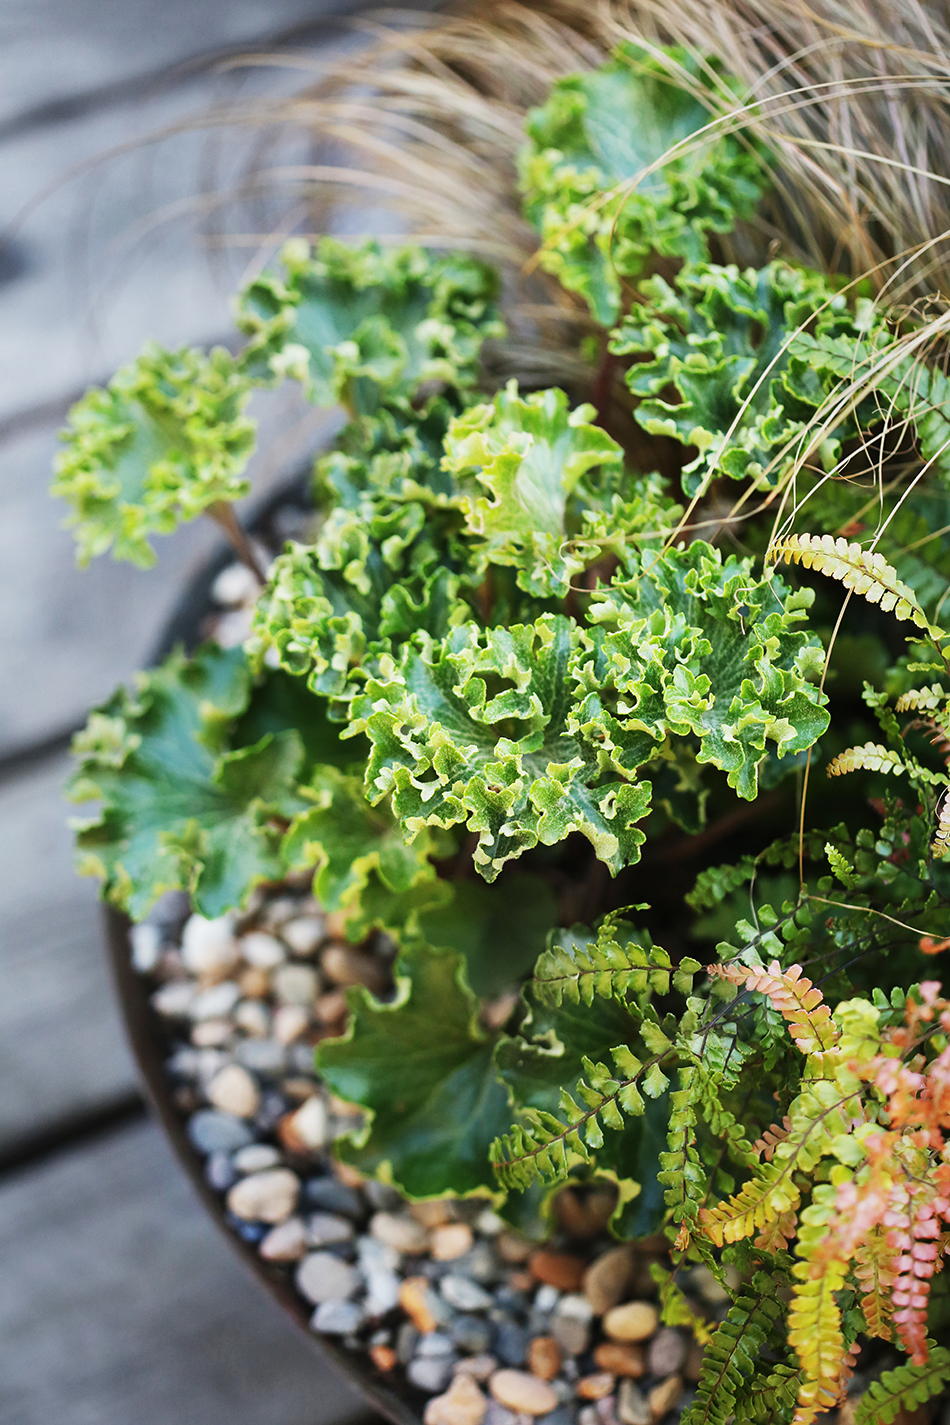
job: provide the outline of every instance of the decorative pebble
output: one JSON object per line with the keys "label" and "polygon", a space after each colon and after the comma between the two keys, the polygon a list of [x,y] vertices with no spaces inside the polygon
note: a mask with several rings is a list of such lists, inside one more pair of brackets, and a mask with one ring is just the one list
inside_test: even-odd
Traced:
{"label": "decorative pebble", "polygon": [[441,1280],[439,1285],[442,1295],[449,1304],[457,1310],[465,1312],[488,1310],[493,1304],[493,1299],[489,1292],[466,1276],[454,1274],[447,1274]]}
{"label": "decorative pebble", "polygon": [[521,1416],[503,1406],[492,1398],[489,1402],[484,1421],[484,1425],[525,1425],[525,1422],[531,1420],[530,1416]]}
{"label": "decorative pebble", "polygon": [[270,1144],[258,1143],[253,1143],[235,1153],[233,1160],[233,1165],[239,1172],[247,1174],[261,1171],[279,1165],[281,1156],[277,1149]]}
{"label": "decorative pebble", "polygon": [[683,1390],[683,1382],[680,1374],[673,1374],[649,1391],[648,1404],[654,1420],[659,1420],[677,1405],[682,1396]]}
{"label": "decorative pebble", "polygon": [[433,1233],[431,1244],[431,1255],[434,1260],[444,1262],[454,1260],[464,1255],[471,1249],[474,1240],[471,1227],[465,1222],[445,1224],[436,1228]]}
{"label": "decorative pebble", "polygon": [[561,1291],[574,1292],[578,1290],[584,1276],[585,1265],[582,1259],[571,1254],[557,1252],[542,1248],[532,1253],[528,1265],[532,1274],[537,1280],[550,1285]]}
{"label": "decorative pebble", "polygon": [[626,1342],[639,1342],[649,1339],[655,1332],[659,1323],[658,1311],[652,1304],[644,1302],[630,1302],[613,1308],[603,1318],[603,1328],[606,1334],[614,1340]]}
{"label": "decorative pebble", "polygon": [[583,1291],[597,1315],[602,1315],[623,1301],[630,1287],[635,1260],[635,1253],[629,1245],[622,1245],[606,1252],[594,1260],[583,1274]]}
{"label": "decorative pebble", "polygon": [[253,1143],[253,1136],[247,1124],[231,1114],[212,1109],[196,1112],[189,1121],[187,1131],[193,1145],[200,1152],[206,1155],[216,1151],[233,1152]]}
{"label": "decorative pebble", "polygon": [[322,1177],[310,1178],[304,1184],[303,1195],[307,1205],[315,1209],[339,1213],[354,1219],[360,1218],[365,1210],[362,1198],[358,1190],[343,1183],[329,1173]]}
{"label": "decorative pebble", "polygon": [[205,1178],[209,1185],[218,1192],[224,1192],[233,1185],[238,1176],[229,1154],[221,1151],[214,1151],[207,1159],[205,1165]]}
{"label": "decorative pebble", "polygon": [[515,1412],[536,1416],[544,1415],[555,1409],[559,1403],[558,1396],[550,1384],[529,1373],[511,1369],[501,1369],[490,1378],[489,1387],[492,1395],[500,1404]]}
{"label": "decorative pebble", "polygon": [[441,1332],[425,1333],[418,1344],[416,1354],[421,1357],[430,1357],[450,1355],[455,1356],[454,1344],[451,1337]]}
{"label": "decorative pebble", "polygon": [[550,1324],[552,1333],[564,1353],[570,1356],[576,1356],[587,1350],[590,1342],[593,1311],[586,1297],[576,1294],[561,1296]]}
{"label": "decorative pebble", "polygon": [[409,1203],[409,1210],[412,1216],[426,1227],[432,1229],[458,1220],[451,1202],[442,1199],[438,1200]]}
{"label": "decorative pebble", "polygon": [[365,1313],[363,1307],[356,1302],[340,1300],[325,1300],[319,1304],[311,1320],[311,1327],[322,1334],[339,1335],[346,1335],[356,1331],[365,1323]]}
{"label": "decorative pebble", "polygon": [[421,1255],[427,1251],[429,1244],[429,1233],[423,1226],[407,1214],[398,1214],[387,1211],[378,1211],[373,1217],[370,1224],[370,1230],[373,1236],[387,1245],[406,1255]]}
{"label": "decorative pebble", "polygon": [[216,577],[211,589],[211,597],[218,606],[234,607],[255,602],[260,591],[257,579],[253,572],[243,563],[237,562],[225,567]]}
{"label": "decorative pebble", "polygon": [[235,982],[228,980],[214,985],[195,996],[190,1002],[188,1013],[193,1020],[214,1019],[229,1016],[242,995],[239,987]]}
{"label": "decorative pebble", "polygon": [[615,1378],[612,1373],[602,1371],[583,1377],[577,1382],[576,1392],[579,1397],[586,1400],[597,1401],[605,1398],[613,1392],[615,1385]]}
{"label": "decorative pebble", "polygon": [[646,1357],[642,1346],[627,1343],[613,1342],[603,1342],[594,1349],[594,1363],[601,1369],[620,1377],[641,1378],[646,1372]]}
{"label": "decorative pebble", "polygon": [[273,1038],[255,1038],[241,1041],[235,1048],[235,1058],[250,1071],[266,1078],[277,1078],[284,1073],[286,1066],[286,1052],[283,1046]]}
{"label": "decorative pebble", "polygon": [[192,1043],[198,1047],[222,1047],[228,1045],[234,1034],[234,1025],[229,1019],[213,1019],[199,1022],[193,1026],[191,1034]]}
{"label": "decorative pebble", "polygon": [[320,991],[320,982],[318,974],[311,966],[301,964],[287,963],[278,967],[270,978],[273,992],[280,1003],[300,1005],[305,1008],[311,1007]]}
{"label": "decorative pebble", "polygon": [[365,1304],[368,1315],[375,1318],[385,1316],[398,1305],[402,1282],[395,1270],[382,1266],[366,1269],[367,1293]]}
{"label": "decorative pebble", "polygon": [[729,1298],[729,1294],[706,1265],[700,1265],[693,1270],[690,1281],[690,1285],[698,1290],[704,1301],[711,1305],[719,1305],[726,1302]]}
{"label": "decorative pebble", "polygon": [[248,967],[241,971],[238,981],[242,994],[249,999],[261,999],[269,993],[270,986],[267,972],[259,967]]}
{"label": "decorative pebble", "polygon": [[334,1245],[352,1240],[354,1233],[353,1224],[348,1219],[330,1213],[316,1212],[309,1217],[306,1224],[308,1244],[315,1247]]}
{"label": "decorative pebble", "polygon": [[326,1106],[321,1096],[316,1094],[306,1100],[301,1107],[281,1120],[279,1131],[280,1138],[290,1152],[305,1153],[322,1148],[328,1140],[328,1118]]}
{"label": "decorative pebble", "polygon": [[439,1356],[434,1358],[418,1357],[409,1362],[406,1372],[408,1381],[418,1388],[431,1394],[442,1393],[452,1379],[454,1360],[451,1356]]}
{"label": "decorative pebble", "polygon": [[310,1024],[310,1016],[303,1006],[295,1004],[286,1004],[278,1007],[273,1018],[273,1033],[278,1042],[285,1046],[290,1044],[305,1034]]}
{"label": "decorative pebble", "polygon": [[237,963],[240,953],[234,935],[233,918],[229,915],[209,920],[199,914],[192,914],[184,925],[181,942],[181,961],[191,973],[200,974],[228,969]]}
{"label": "decorative pebble", "polygon": [[456,1374],[465,1373],[469,1374],[477,1381],[486,1382],[497,1369],[499,1364],[493,1355],[485,1353],[470,1357],[457,1363],[455,1368]]}
{"label": "decorative pebble", "polygon": [[631,1379],[625,1379],[621,1381],[617,1397],[617,1416],[623,1425],[652,1425],[653,1417],[647,1398]]}
{"label": "decorative pebble", "polygon": [[284,945],[274,936],[265,932],[255,931],[242,936],[238,943],[241,956],[248,964],[264,969],[271,969],[283,963],[286,959],[286,951]]}
{"label": "decorative pebble", "polygon": [[562,1361],[562,1352],[556,1340],[549,1336],[537,1336],[530,1342],[527,1360],[531,1372],[543,1380],[550,1381],[556,1378],[560,1373]]}
{"label": "decorative pebble", "polygon": [[295,1274],[295,1281],[298,1289],[304,1297],[314,1305],[324,1302],[342,1301],[355,1293],[359,1285],[359,1279],[356,1270],[350,1265],[331,1253],[318,1251],[308,1254],[300,1263]]}
{"label": "decorative pebble", "polygon": [[344,1019],[348,1010],[346,999],[343,993],[339,991],[332,991],[318,996],[313,1006],[313,1012],[318,1022],[325,1026],[333,1026]]}
{"label": "decorative pebble", "polygon": [[535,1245],[512,1232],[506,1230],[499,1235],[496,1242],[497,1250],[503,1261],[514,1265],[526,1262],[535,1249]]}
{"label": "decorative pebble", "polygon": [[277,1224],[290,1216],[296,1205],[299,1187],[299,1178],[287,1168],[273,1168],[243,1178],[230,1189],[227,1199],[228,1209],[237,1217],[250,1221]]}
{"label": "decorative pebble", "polygon": [[253,1118],[260,1105],[260,1090],[247,1070],[237,1063],[226,1066],[217,1073],[208,1085],[207,1096],[212,1105],[220,1110],[242,1118]]}
{"label": "decorative pebble", "polygon": [[132,926],[130,930],[131,956],[133,966],[139,973],[146,974],[154,970],[160,959],[163,939],[161,931],[157,925],[146,921]]}
{"label": "decorative pebble", "polygon": [[534,1304],[535,1311],[542,1314],[550,1314],[556,1306],[561,1294],[556,1288],[543,1283],[538,1289],[535,1295]]}
{"label": "decorative pebble", "polygon": [[293,1262],[302,1257],[307,1249],[307,1236],[303,1220],[298,1217],[292,1217],[273,1227],[262,1240],[259,1247],[259,1253],[265,1260],[279,1262]]}
{"label": "decorative pebble", "polygon": [[281,937],[296,955],[307,956],[313,953],[323,941],[325,934],[325,921],[323,916],[309,915],[294,918],[286,922],[281,928]]}
{"label": "decorative pebble", "polygon": [[461,1373],[456,1375],[449,1388],[444,1394],[434,1397],[427,1403],[424,1414],[424,1425],[481,1425],[489,1403],[470,1373]]}
{"label": "decorative pebble", "polygon": [[401,1209],[404,1204],[398,1192],[387,1184],[371,1178],[363,1184],[363,1190],[372,1208],[378,1211],[389,1211]]}
{"label": "decorative pebble", "polygon": [[255,1038],[267,1038],[271,1032],[271,1017],[266,1006],[259,999],[245,999],[236,1006],[233,1016],[234,1023],[247,1034]]}
{"label": "decorative pebble", "polygon": [[482,1355],[490,1349],[494,1338],[494,1326],[483,1317],[461,1314],[454,1317],[450,1324],[449,1330],[453,1340],[460,1350],[470,1355]]}
{"label": "decorative pebble", "polygon": [[681,1371],[686,1361],[688,1347],[684,1336],[673,1327],[661,1327],[649,1343],[647,1359],[650,1373],[659,1377],[666,1377]]}
{"label": "decorative pebble", "polygon": [[527,1329],[513,1321],[501,1320],[496,1326],[494,1350],[506,1366],[519,1367],[525,1364],[529,1345],[529,1335]]}
{"label": "decorative pebble", "polygon": [[425,1277],[411,1277],[404,1280],[400,1289],[398,1298],[399,1304],[418,1330],[425,1333],[435,1331],[439,1323],[434,1309],[435,1295],[431,1290]]}
{"label": "decorative pebble", "polygon": [[590,1240],[597,1237],[605,1230],[617,1203],[617,1188],[605,1184],[588,1187],[569,1187],[562,1190],[555,1198],[553,1208],[556,1221],[567,1236],[582,1241]]}
{"label": "decorative pebble", "polygon": [[151,996],[151,1004],[157,1013],[167,1018],[178,1018],[188,1015],[197,994],[197,987],[192,980],[175,980],[165,984]]}
{"label": "decorative pebble", "polygon": [[376,993],[382,992],[389,980],[388,973],[376,956],[343,944],[331,944],[321,954],[321,967],[328,980],[343,987],[362,985]]}
{"label": "decorative pebble", "polygon": [[475,1222],[475,1228],[482,1236],[496,1236],[504,1230],[504,1220],[490,1208],[485,1208],[479,1214]]}
{"label": "decorative pebble", "polygon": [[384,1343],[379,1343],[371,1347],[369,1353],[371,1360],[378,1370],[387,1373],[395,1368],[398,1362],[397,1354],[392,1347]]}

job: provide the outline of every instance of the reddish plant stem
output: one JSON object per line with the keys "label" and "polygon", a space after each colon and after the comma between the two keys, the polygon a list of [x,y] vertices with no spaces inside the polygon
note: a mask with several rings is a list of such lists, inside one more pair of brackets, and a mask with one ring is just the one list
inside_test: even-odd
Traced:
{"label": "reddish plant stem", "polygon": [[231,504],[224,501],[216,501],[208,507],[207,513],[221,528],[238,557],[254,575],[262,587],[267,583],[267,576],[261,566],[247,533],[239,521]]}

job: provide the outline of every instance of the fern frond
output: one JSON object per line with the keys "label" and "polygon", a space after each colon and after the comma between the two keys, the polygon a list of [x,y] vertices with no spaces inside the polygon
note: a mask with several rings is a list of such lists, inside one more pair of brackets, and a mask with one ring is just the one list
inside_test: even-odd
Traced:
{"label": "fern frond", "polygon": [[935,683],[919,689],[911,690],[899,696],[896,703],[896,711],[900,713],[908,711],[929,711],[935,709],[950,698],[950,692]]}
{"label": "fern frond", "polygon": [[800,1051],[806,1055],[823,1052],[832,1048],[837,1038],[837,1029],[821,993],[802,973],[801,965],[793,965],[784,972],[778,961],[773,961],[767,970],[730,963],[708,966],[708,973],[748,989],[764,994],[788,1022],[790,1034]]}
{"label": "fern frond", "polygon": [[849,1265],[846,1259],[827,1250],[825,1233],[835,1210],[835,1189],[828,1184],[816,1189],[813,1202],[803,1213],[799,1234],[798,1251],[801,1258],[791,1270],[794,1280],[789,1311],[788,1343],[796,1352],[803,1373],[793,1425],[808,1425],[838,1402],[843,1387],[842,1372],[846,1353],[839,1305],[835,1294],[844,1287]]}
{"label": "fern frond", "polygon": [[905,1364],[883,1373],[880,1380],[872,1384],[858,1405],[855,1415],[855,1425],[890,1425],[901,1411],[911,1411],[937,1394],[950,1379],[950,1351],[928,1340],[928,1357],[925,1365]]}
{"label": "fern frond", "polygon": [[791,1417],[795,1404],[802,1376],[801,1371],[783,1364],[775,1366],[762,1384],[755,1386],[742,1400],[744,1417],[758,1425],[775,1425]]}
{"label": "fern frond", "polygon": [[[569,932],[556,932],[548,949],[539,956],[534,973],[533,986],[538,1000],[556,1008],[566,999],[568,1003],[590,1005],[595,997],[619,999],[623,1003],[630,994],[641,994],[650,989],[662,995],[669,993],[672,965],[668,952],[657,946],[644,947],[631,941],[622,945],[616,935],[616,926],[602,926],[596,941],[585,940]],[[688,960],[680,967],[687,976],[701,969],[698,961]]]}
{"label": "fern frond", "polygon": [[659,1290],[660,1312],[662,1323],[667,1326],[682,1327],[690,1330],[699,1345],[705,1347],[712,1338],[712,1331],[704,1318],[698,1314],[688,1299],[676,1284],[674,1274],[663,1269],[657,1262],[650,1266],[650,1273]]}
{"label": "fern frond", "polygon": [[694,1403],[682,1417],[681,1425],[723,1425],[737,1415],[737,1402],[754,1379],[761,1363],[763,1349],[783,1308],[776,1296],[776,1283],[766,1273],[756,1273],[750,1288],[743,1288],[705,1349]]}
{"label": "fern frond", "polygon": [[934,855],[944,855],[950,846],[950,790],[945,794],[937,814],[937,823],[934,831],[931,848]]}
{"label": "fern frond", "polygon": [[840,776],[859,770],[898,774],[909,770],[899,755],[879,744],[869,742],[860,746],[850,748],[834,757],[827,767],[827,776]]}
{"label": "fern frond", "polygon": [[824,574],[842,583],[844,587],[904,621],[910,621],[936,638],[941,632],[932,628],[909,585],[900,580],[895,569],[880,554],[866,551],[858,544],[829,534],[819,535],[804,534],[790,535],[773,543],[766,554],[766,562],[800,563],[805,567]]}
{"label": "fern frond", "polygon": [[891,1318],[893,1313],[891,1294],[896,1276],[895,1249],[888,1243],[886,1230],[878,1226],[863,1234],[854,1247],[853,1269],[862,1293],[860,1303],[868,1335],[890,1341],[892,1334]]}

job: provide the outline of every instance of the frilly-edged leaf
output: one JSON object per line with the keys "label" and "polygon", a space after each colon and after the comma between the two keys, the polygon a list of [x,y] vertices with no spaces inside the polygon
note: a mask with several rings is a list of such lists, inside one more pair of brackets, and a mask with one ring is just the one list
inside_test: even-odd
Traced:
{"label": "frilly-edged leaf", "polygon": [[720,767],[740,796],[752,800],[757,792],[757,768],[770,742],[780,757],[806,750],[825,732],[829,722],[823,694],[807,679],[819,672],[821,650],[816,638],[795,629],[811,599],[810,591],[791,592],[773,576],[755,577],[751,560],[724,559],[718,550],[698,540],[687,547],[629,557],[627,575],[600,592],[589,617],[597,626],[587,661],[578,660],[578,704],[571,721],[588,741],[599,736],[603,756],[612,755],[621,768],[654,757],[669,734],[699,738],[698,761]]}
{"label": "frilly-edged leaf", "polygon": [[649,810],[649,786],[632,783],[572,733],[568,669],[578,634],[567,619],[544,614],[536,623],[482,631],[472,623],[453,629],[441,646],[419,634],[416,647],[404,646],[400,661],[367,682],[366,691],[354,700],[352,727],[367,734],[374,746],[366,772],[367,795],[371,803],[391,794],[393,807],[407,832],[464,824],[479,837],[473,861],[486,880],[493,881],[505,863],[538,844],[553,845],[580,830],[613,873],[637,859],[644,834],[635,825]]}
{"label": "frilly-edged leaf", "polygon": [[417,246],[383,250],[375,241],[356,247],[326,236],[313,249],[302,239],[293,239],[282,248],[284,275],[263,274],[242,294],[238,323],[252,338],[242,357],[245,367],[260,379],[291,375],[302,381],[310,399],[322,406],[344,403],[353,413],[370,414],[382,403],[404,402],[429,383],[465,390],[474,384],[482,340],[503,333],[494,310],[496,278],[489,268],[461,254],[437,258]]}
{"label": "frilly-edged leaf", "polygon": [[492,998],[518,985],[543,950],[549,932],[556,921],[557,906],[550,888],[540,877],[516,873],[501,879],[491,888],[479,879],[439,883],[452,898],[419,916],[419,932],[430,947],[451,949],[464,955],[468,981],[476,995]]}
{"label": "frilly-edged leaf", "polygon": [[347,993],[352,1012],[348,1034],[342,1039],[322,1041],[317,1054],[318,1071],[335,1094],[368,1110],[372,1121],[349,1142],[339,1145],[340,1156],[364,1172],[374,1172],[416,1199],[497,1189],[488,1160],[489,1144],[511,1123],[506,1091],[496,1076],[492,1058],[494,1045],[477,1024],[477,1003],[466,982],[462,956],[417,947],[397,963],[397,996],[391,1004],[381,1004],[361,987]]}
{"label": "frilly-edged leaf", "polygon": [[[717,473],[775,486],[795,456],[801,434],[823,398],[823,388],[816,382],[812,391],[803,376],[790,384],[789,366],[797,350],[795,332],[806,322],[816,322],[821,330],[853,325],[846,302],[821,276],[774,261],[759,271],[705,264],[684,269],[671,285],[657,276],[639,286],[646,303],[624,320],[612,338],[611,349],[618,354],[647,357],[630,368],[626,380],[639,401],[634,417],[650,434],[667,436],[699,452],[683,469],[683,487],[691,496],[704,489]],[[663,394],[672,386],[680,399],[674,403]],[[830,460],[837,447],[830,441],[825,452]]]}
{"label": "frilly-edged leaf", "polygon": [[[555,388],[519,398],[514,380],[492,403],[473,407],[453,422],[446,439],[443,467],[453,474],[462,492],[460,501],[469,535],[478,539],[483,562],[519,566],[518,583],[526,591],[542,597],[566,593],[572,571],[583,566],[564,559],[563,547],[569,536],[568,503],[579,482],[592,467],[622,467],[623,450],[607,433],[590,423],[596,411],[586,404],[569,411],[567,395]],[[476,494],[479,484],[486,493]]]}
{"label": "frilly-edged leaf", "polygon": [[[638,276],[654,252],[695,262],[706,256],[705,232],[730,230],[738,217],[750,214],[761,192],[760,169],[753,155],[734,137],[715,132],[676,148],[710,123],[712,115],[688,89],[697,84],[698,65],[681,50],[669,50],[666,58],[626,43],[598,70],[557,80],[545,104],[528,115],[529,143],[522,154],[521,172],[528,216],[542,237],[541,264],[569,290],[583,294],[597,320],[607,327],[618,317],[622,279]],[[671,149],[676,149],[667,162],[658,164]]]}
{"label": "frilly-edged leaf", "polygon": [[169,533],[218,501],[233,501],[249,493],[244,471],[254,446],[256,426],[243,413],[252,385],[226,350],[217,347],[208,355],[191,348],[171,353],[152,343],[132,364],[120,369],[106,388],[93,388],[72,408],[62,451],[56,459],[53,494],[66,500],[74,510],[67,523],[74,528],[80,565],[112,548],[113,556],[147,567],[156,561],[148,536]]}
{"label": "frilly-edged leaf", "polygon": [[165,890],[186,889],[200,913],[213,917],[243,903],[256,883],[279,877],[287,868],[279,849],[286,820],[300,808],[296,781],[305,758],[300,734],[293,728],[264,734],[254,745],[224,750],[224,730],[229,719],[241,713],[250,693],[250,676],[240,650],[222,651],[208,644],[190,660],[176,653],[160,668],[139,676],[135,692],[122,688],[92,716],[73,746],[80,763],[70,789],[74,800],[102,800],[101,814],[80,824],[77,837],[79,870],[102,878],[105,896],[139,920]]}
{"label": "frilly-edged leaf", "polygon": [[429,857],[446,849],[426,830],[408,842],[383,803],[373,809],[366,803],[360,777],[347,775],[330,766],[319,766],[310,782],[299,790],[303,799],[311,805],[293,820],[281,848],[288,864],[304,867],[315,866],[314,893],[327,909],[345,911],[349,935],[358,939],[376,924],[401,939],[412,933],[418,912],[441,903],[452,894],[448,884],[439,880]]}

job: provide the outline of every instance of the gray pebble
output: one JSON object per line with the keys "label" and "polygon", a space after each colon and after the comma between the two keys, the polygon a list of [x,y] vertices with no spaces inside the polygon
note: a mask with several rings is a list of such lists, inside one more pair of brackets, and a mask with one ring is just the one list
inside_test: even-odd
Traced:
{"label": "gray pebble", "polygon": [[490,1399],[481,1425],[518,1425],[522,1418],[493,1399]]}
{"label": "gray pebble", "polygon": [[195,1020],[217,1019],[229,1016],[240,998],[240,990],[237,984],[231,981],[224,981],[203,991],[193,998],[188,1008],[189,1016]]}
{"label": "gray pebble", "polygon": [[399,1328],[396,1340],[396,1350],[398,1361],[405,1366],[413,1356],[421,1333],[408,1321],[402,1324]]}
{"label": "gray pebble", "polygon": [[237,1179],[237,1173],[228,1154],[222,1151],[218,1150],[208,1156],[205,1166],[205,1177],[210,1187],[219,1192],[226,1192]]}
{"label": "gray pebble", "polygon": [[561,1293],[558,1289],[547,1284],[542,1284],[537,1290],[534,1301],[534,1309],[543,1315],[547,1315],[555,1309],[560,1298]]}
{"label": "gray pebble", "polygon": [[233,1152],[245,1147],[253,1142],[253,1135],[248,1125],[236,1116],[212,1109],[196,1112],[189,1121],[187,1131],[193,1146],[200,1152],[206,1155],[216,1151]]}
{"label": "gray pebble", "polygon": [[287,1047],[287,1055],[290,1068],[295,1074],[307,1077],[313,1077],[314,1061],[314,1047],[305,1043],[296,1042]]}
{"label": "gray pebble", "polygon": [[320,1303],[311,1320],[311,1328],[324,1334],[343,1335],[359,1330],[365,1321],[365,1312],[360,1304],[350,1301],[325,1301]]}
{"label": "gray pebble", "polygon": [[554,1312],[551,1323],[551,1333],[563,1351],[570,1356],[576,1356],[587,1350],[590,1343],[593,1310],[586,1298],[578,1294],[568,1294],[561,1297]]}
{"label": "gray pebble", "polygon": [[375,1270],[397,1271],[401,1265],[401,1255],[393,1248],[369,1236],[360,1236],[357,1242],[357,1252],[361,1268],[368,1273]]}
{"label": "gray pebble", "polygon": [[351,1241],[354,1234],[353,1224],[346,1218],[328,1212],[317,1212],[310,1215],[306,1221],[307,1239],[311,1246],[324,1246]]}
{"label": "gray pebble", "polygon": [[366,1308],[368,1315],[375,1318],[385,1315],[397,1306],[401,1283],[401,1279],[395,1271],[385,1267],[376,1267],[366,1270],[367,1289]]}
{"label": "gray pebble", "polygon": [[428,1357],[417,1357],[409,1362],[406,1372],[407,1378],[411,1384],[424,1391],[434,1394],[440,1394],[445,1391],[453,1376],[454,1356]]}
{"label": "gray pebble", "polygon": [[489,1351],[494,1337],[494,1326],[482,1317],[467,1315],[458,1315],[451,1323],[449,1328],[453,1341],[465,1354],[478,1355]]}
{"label": "gray pebble", "polygon": [[529,1340],[528,1332],[525,1328],[508,1321],[501,1321],[496,1328],[494,1352],[506,1366],[519,1367],[525,1362]]}
{"label": "gray pebble", "polygon": [[192,1046],[188,1045],[179,1047],[165,1062],[165,1069],[168,1074],[174,1077],[192,1081],[198,1077],[201,1059],[200,1051]]}
{"label": "gray pebble", "polygon": [[359,1284],[359,1278],[355,1269],[335,1255],[325,1252],[313,1252],[303,1259],[295,1272],[295,1282],[302,1295],[313,1304],[342,1300],[354,1294]]}
{"label": "gray pebble", "polygon": [[574,1425],[575,1415],[574,1409],[569,1405],[564,1404],[558,1407],[547,1415],[540,1417],[537,1425]]}
{"label": "gray pebble", "polygon": [[389,1211],[403,1207],[403,1201],[399,1194],[392,1187],[372,1179],[363,1186],[363,1190],[374,1211]]}
{"label": "gray pebble", "polygon": [[491,1245],[487,1242],[477,1241],[466,1255],[451,1264],[456,1272],[469,1277],[483,1285],[492,1285],[501,1280],[504,1274],[503,1264],[500,1263]]}
{"label": "gray pebble", "polygon": [[620,1384],[617,1400],[616,1411],[619,1421],[624,1425],[651,1425],[652,1415],[645,1395],[631,1379],[623,1379]]}
{"label": "gray pebble", "polygon": [[664,1378],[679,1371],[685,1362],[687,1354],[687,1344],[683,1337],[674,1327],[661,1327],[650,1341],[648,1349],[648,1367],[651,1374]]}
{"label": "gray pebble", "polygon": [[306,1204],[313,1209],[337,1214],[356,1219],[362,1217],[365,1212],[365,1205],[358,1190],[343,1183],[332,1176],[328,1175],[323,1177],[309,1178],[304,1185],[303,1197]]}
{"label": "gray pebble", "polygon": [[423,1335],[416,1348],[416,1357],[436,1357],[455,1354],[453,1342],[449,1335],[439,1332],[432,1332]]}
{"label": "gray pebble", "polygon": [[476,1283],[464,1276],[452,1273],[443,1277],[440,1283],[441,1294],[449,1304],[460,1311],[469,1312],[489,1309],[494,1304],[491,1295]]}
{"label": "gray pebble", "polygon": [[254,1143],[236,1152],[233,1161],[234,1168],[240,1173],[253,1173],[277,1166],[281,1161],[281,1154],[272,1144]]}
{"label": "gray pebble", "polygon": [[235,1050],[235,1057],[247,1069],[264,1076],[277,1077],[285,1072],[286,1064],[286,1054],[284,1046],[274,1039],[262,1038],[248,1038],[239,1042]]}

